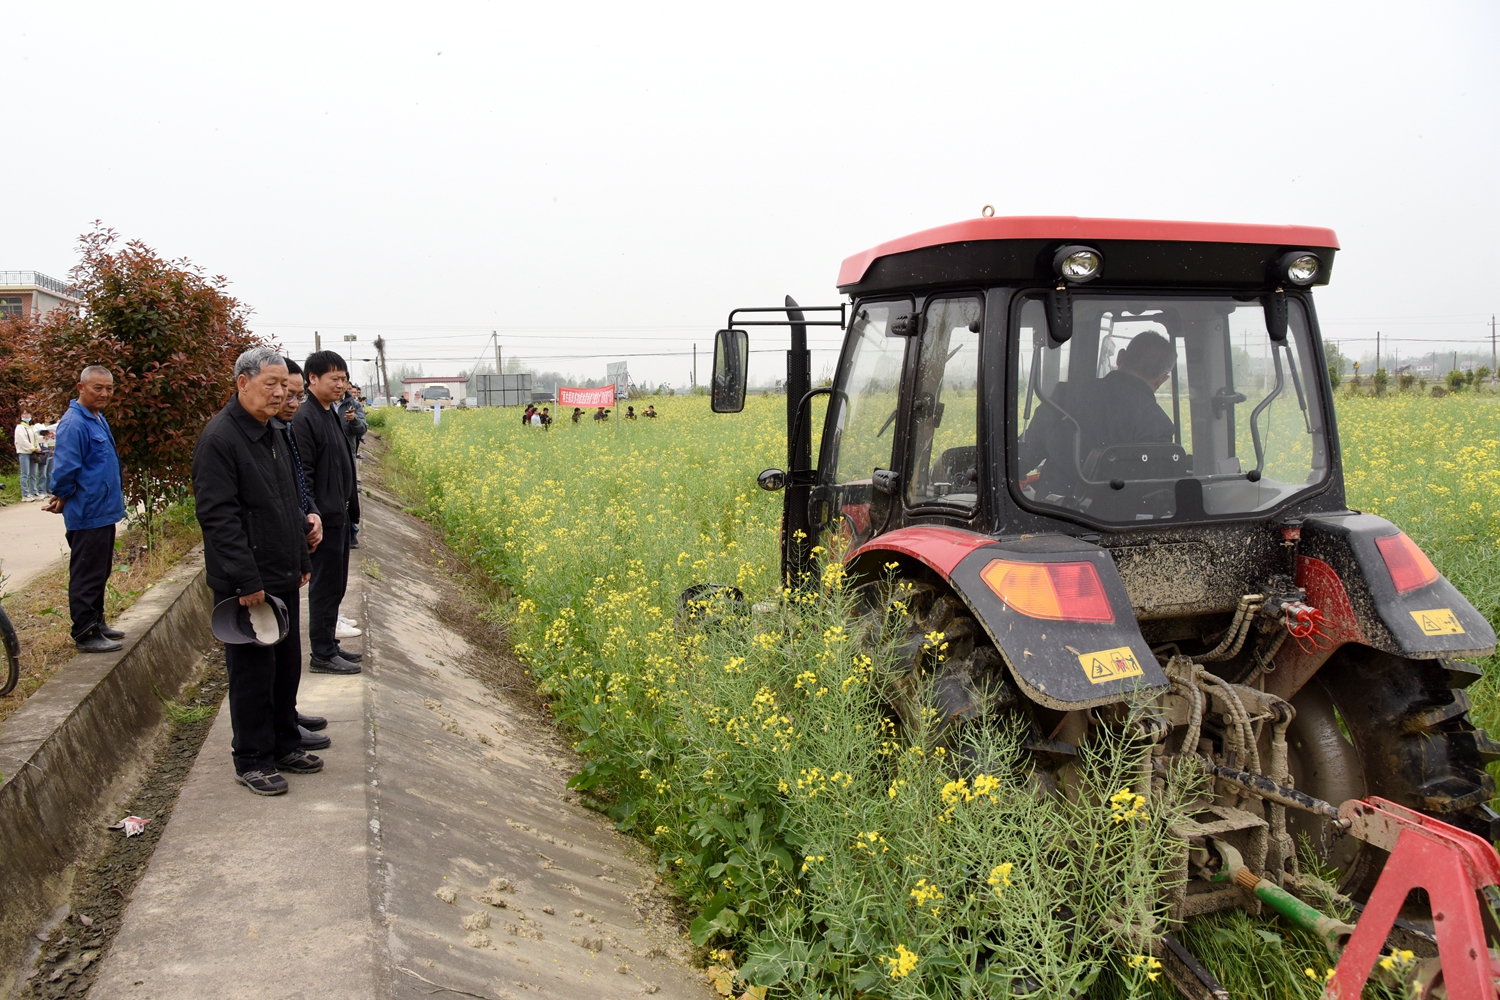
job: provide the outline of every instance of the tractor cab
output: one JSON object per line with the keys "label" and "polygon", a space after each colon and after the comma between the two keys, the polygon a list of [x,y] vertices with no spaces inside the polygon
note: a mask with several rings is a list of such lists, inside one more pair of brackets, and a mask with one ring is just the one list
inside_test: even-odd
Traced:
{"label": "tractor cab", "polygon": [[[1310,288],[1328,281],[1338,245],[1326,229],[1050,218],[980,218],[894,241],[845,260],[838,286],[850,299],[844,306],[739,310],[716,339],[715,409],[737,409],[742,402],[748,325],[815,325],[848,325],[833,387],[816,391],[797,378],[798,346],[789,357],[789,499],[790,529],[833,529],[855,551],[881,533],[916,524],[945,524],[990,534],[1054,531],[1131,541],[1142,530],[1269,518],[1343,507],[1329,391]],[[809,448],[812,398],[830,396],[815,464]],[[736,316],[784,314],[735,324]],[[787,572],[805,569],[794,551]]]}

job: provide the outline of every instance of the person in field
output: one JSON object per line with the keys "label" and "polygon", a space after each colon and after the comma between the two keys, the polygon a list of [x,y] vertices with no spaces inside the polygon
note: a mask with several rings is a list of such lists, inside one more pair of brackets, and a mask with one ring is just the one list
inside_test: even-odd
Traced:
{"label": "person in field", "polygon": [[338,639],[339,608],[347,590],[351,524],[360,518],[354,459],[334,404],[343,397],[348,383],[347,364],[341,356],[331,350],[312,353],[302,365],[310,398],[297,410],[292,423],[301,462],[323,522],[324,539],[312,555],[308,629],[311,648],[310,671],[324,673],[357,675],[362,654],[341,649]]}
{"label": "person in field", "polygon": [[[333,406],[332,410],[339,419],[353,458],[358,461],[360,444],[368,429],[366,412],[357,386],[350,386]],[[359,548],[360,523],[356,515],[349,523],[349,544],[351,549]],[[358,466],[356,465],[356,481]]]}
{"label": "person in field", "polygon": [[1171,443],[1175,432],[1172,420],[1157,402],[1155,392],[1167,380],[1176,362],[1176,352],[1167,338],[1151,330],[1136,335],[1116,356],[1116,368],[1100,379],[1081,383],[1059,382],[1051,398],[1056,406],[1043,406],[1034,419],[1035,431],[1028,427],[1027,438],[1038,442],[1042,455],[1036,464],[1041,474],[1038,487],[1067,497],[1078,492],[1079,463],[1084,463],[1095,450],[1121,444]]}
{"label": "person in field", "polygon": [[203,531],[206,577],[217,607],[231,601],[247,608],[277,602],[286,615],[286,633],[274,643],[225,643],[235,780],[257,795],[283,795],[289,788],[283,773],[311,774],[323,769],[322,759],[304,750],[295,707],[302,668],[298,592],[310,578],[309,525],[302,493],[279,419],[287,391],[288,371],[283,358],[271,348],[253,348],[241,354],[235,364],[236,395],[206,425],[195,446],[192,473],[196,515]]}
{"label": "person in field", "polygon": [[32,413],[24,408],[19,415],[19,421],[14,429],[13,442],[19,465],[22,500],[26,502],[42,499],[46,494],[47,482],[39,477],[36,456],[40,446],[39,433],[35,427]]}
{"label": "person in field", "polygon": [[580,407],[575,407],[572,416],[572,422],[576,424],[580,423],[584,411]]}
{"label": "person in field", "polygon": [[[272,423],[283,437],[298,486],[300,505],[306,521],[308,552],[315,552],[322,539],[323,532],[321,518],[311,489],[308,484],[296,445],[296,439],[290,424],[306,397],[304,376],[301,368],[292,358],[282,358],[288,370],[287,390],[281,409]],[[327,727],[327,718],[319,716],[304,715],[300,710],[296,713],[302,750],[321,750],[331,746],[331,738],[319,732]]]}
{"label": "person in field", "polygon": [[655,419],[658,415],[656,411],[655,412],[654,405],[648,405],[643,414],[645,417]]}
{"label": "person in field", "polygon": [[71,634],[78,651],[104,653],[119,650],[124,633],[107,625],[104,602],[108,578],[113,564],[116,526],[125,516],[120,464],[116,444],[103,411],[111,401],[115,383],[112,374],[103,366],[91,365],[81,371],[76,396],[57,427],[57,450],[50,488],[51,496],[42,509],[63,515],[70,552],[69,575],[69,605],[72,622]]}
{"label": "person in field", "polygon": [[638,419],[637,414],[635,413],[633,405],[627,407],[627,414],[625,415],[627,420],[634,420]]}

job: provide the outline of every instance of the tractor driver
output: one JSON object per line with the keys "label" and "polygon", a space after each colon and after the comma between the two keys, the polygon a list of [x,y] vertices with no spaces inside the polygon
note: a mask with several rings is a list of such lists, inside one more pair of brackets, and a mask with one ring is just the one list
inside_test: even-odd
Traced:
{"label": "tractor driver", "polygon": [[[1036,495],[1077,495],[1079,468],[1074,466],[1074,420],[1078,430],[1076,458],[1086,476],[1091,453],[1116,444],[1172,443],[1175,426],[1155,399],[1155,392],[1167,380],[1176,362],[1176,351],[1168,338],[1152,330],[1136,335],[1116,356],[1116,368],[1097,381],[1059,383],[1051,397],[1056,406],[1043,405],[1028,431],[1028,438],[1040,445],[1045,464],[1037,463],[1041,476]],[[1059,412],[1059,408],[1074,419],[1068,420]]]}

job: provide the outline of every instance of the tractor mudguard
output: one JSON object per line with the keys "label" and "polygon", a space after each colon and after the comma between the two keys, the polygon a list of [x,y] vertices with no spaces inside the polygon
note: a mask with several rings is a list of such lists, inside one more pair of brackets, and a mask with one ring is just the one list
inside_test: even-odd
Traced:
{"label": "tractor mudguard", "polygon": [[[1308,590],[1309,603],[1321,607],[1326,603],[1325,617],[1334,618],[1330,610],[1354,620],[1339,623],[1348,636],[1375,648],[1415,659],[1482,657],[1495,652],[1497,634],[1482,614],[1443,576],[1403,593],[1398,592],[1391,572],[1377,544],[1378,539],[1399,534],[1397,526],[1376,515],[1351,513],[1309,516],[1302,522],[1297,583]],[[1338,592],[1345,594],[1341,609]]]}
{"label": "tractor mudguard", "polygon": [[[1046,707],[1066,711],[1114,703],[1137,693],[1157,693],[1169,683],[1138,628],[1124,584],[1109,551],[1091,543],[1061,534],[999,539],[953,528],[920,526],[900,529],[875,538],[851,553],[848,563],[856,578],[879,578],[884,564],[901,558],[916,559],[941,576],[971,610],[1001,654],[1016,684],[1026,696]],[[1016,563],[1089,563],[1098,574],[1112,621],[1076,621],[1034,617],[1010,607],[984,577],[994,578],[996,561]]]}

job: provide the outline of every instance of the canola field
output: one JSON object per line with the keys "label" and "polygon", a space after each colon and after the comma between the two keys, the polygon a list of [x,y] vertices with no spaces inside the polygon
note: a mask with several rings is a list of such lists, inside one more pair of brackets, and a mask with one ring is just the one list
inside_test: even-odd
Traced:
{"label": "canola field", "polygon": [[[656,852],[661,873],[687,901],[713,984],[725,995],[945,997],[1016,993],[1042,997],[1170,995],[1135,931],[1154,920],[1175,803],[1138,803],[1123,790],[1136,763],[1129,748],[1105,746],[1084,763],[1085,806],[1037,796],[1002,779],[1020,751],[1002,734],[966,751],[979,764],[972,780],[954,781],[942,760],[882,722],[872,681],[898,635],[856,641],[835,567],[818,594],[779,601],[777,537],[781,497],[756,489],[755,473],[785,460],[785,398],[753,396],[739,416],[711,415],[704,397],[654,398],[660,419],[526,428],[514,411],[446,412],[439,428],[428,417],[390,412],[383,428],[409,498],[473,567],[505,585],[512,597],[492,609],[556,716],[575,737],[582,765],[573,785]],[[1500,596],[1488,570],[1500,546],[1500,405],[1473,397],[1338,398],[1350,506],[1386,516],[1403,526],[1492,621],[1500,617]],[[1319,944],[1278,924],[1234,913],[1203,921],[1184,935],[1234,993],[1317,998],[1329,960]],[[737,584],[760,610],[703,628],[679,628],[677,597],[703,580]],[[1489,678],[1472,691],[1481,723],[1500,728]]]}

